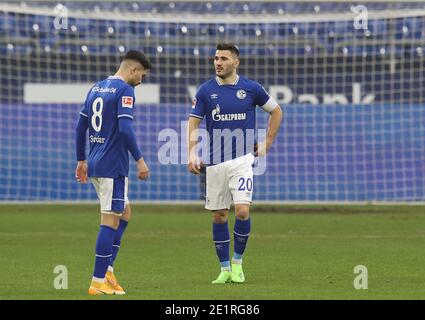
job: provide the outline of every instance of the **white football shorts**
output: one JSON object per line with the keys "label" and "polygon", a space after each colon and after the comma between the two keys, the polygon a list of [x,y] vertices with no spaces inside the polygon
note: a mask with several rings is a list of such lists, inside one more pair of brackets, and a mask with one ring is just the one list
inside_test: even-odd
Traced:
{"label": "white football shorts", "polygon": [[100,201],[101,211],[102,213],[109,214],[117,215],[121,216],[123,214],[125,207],[129,203],[128,194],[128,177],[121,176],[117,178],[104,178],[94,177],[90,178],[93,185]]}
{"label": "white football shorts", "polygon": [[249,152],[249,154],[218,164],[206,167],[206,199],[205,208],[209,210],[231,209],[232,200],[234,204],[251,204],[252,200],[253,186],[253,165],[255,158],[253,154]]}

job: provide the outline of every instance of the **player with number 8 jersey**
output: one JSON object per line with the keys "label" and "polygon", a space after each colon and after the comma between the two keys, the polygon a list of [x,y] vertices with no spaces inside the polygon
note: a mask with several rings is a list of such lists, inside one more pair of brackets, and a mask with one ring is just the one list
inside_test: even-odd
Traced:
{"label": "player with number 8 jersey", "polygon": [[[88,158],[88,171],[90,177],[104,177],[115,178],[119,176],[127,176],[129,169],[129,162],[128,147],[125,143],[121,143],[121,136],[119,133],[119,119],[125,117],[133,120],[133,105],[135,101],[134,88],[127,84],[120,76],[111,76],[106,79],[97,83],[90,91],[82,109],[80,115],[87,117],[89,121],[89,134],[90,150]],[[137,148],[134,152],[133,157],[137,157]]]}
{"label": "player with number 8 jersey", "polygon": [[[133,112],[135,100],[134,87],[139,85],[151,66],[144,54],[138,51],[129,51],[122,59],[119,69],[115,74],[95,84],[90,90],[81,111],[76,130],[76,143],[77,165],[75,176],[78,182],[85,183],[89,176],[100,201],[101,220],[96,247],[94,271],[91,284],[88,291],[89,295],[108,294],[125,294],[124,290],[118,283],[115,276],[113,265],[121,243],[122,236],[130,218],[131,212],[128,196],[129,151],[137,163],[137,173],[139,180],[148,178],[149,170],[143,158],[137,142],[132,123],[134,118]],[[89,132],[90,149],[87,162],[85,151],[87,128]]]}

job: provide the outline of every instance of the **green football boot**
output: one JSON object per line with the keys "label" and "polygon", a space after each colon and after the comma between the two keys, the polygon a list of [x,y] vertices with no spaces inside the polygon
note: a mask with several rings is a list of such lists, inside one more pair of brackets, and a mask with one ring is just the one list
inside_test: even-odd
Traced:
{"label": "green football boot", "polygon": [[242,267],[242,264],[232,263],[231,281],[235,283],[241,283],[245,282],[245,279]]}
{"label": "green football boot", "polygon": [[229,283],[231,281],[232,273],[229,271],[222,271],[216,280],[212,281],[212,284],[220,284]]}

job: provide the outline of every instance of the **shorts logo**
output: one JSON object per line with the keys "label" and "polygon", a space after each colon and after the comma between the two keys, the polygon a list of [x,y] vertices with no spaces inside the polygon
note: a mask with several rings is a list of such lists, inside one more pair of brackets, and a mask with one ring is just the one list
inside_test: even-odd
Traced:
{"label": "shorts logo", "polygon": [[246,93],[245,91],[241,89],[242,90],[238,90],[236,94],[239,99],[245,99],[246,97]]}
{"label": "shorts logo", "polygon": [[129,108],[133,108],[133,97],[127,96],[123,96],[122,99],[122,107]]}

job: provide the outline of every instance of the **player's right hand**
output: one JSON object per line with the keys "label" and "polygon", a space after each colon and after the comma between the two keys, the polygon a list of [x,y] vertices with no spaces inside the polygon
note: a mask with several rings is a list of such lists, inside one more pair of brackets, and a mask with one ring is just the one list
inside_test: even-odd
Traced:
{"label": "player's right hand", "polygon": [[149,169],[143,158],[142,158],[137,161],[137,173],[138,179],[140,179],[145,180],[149,178]]}

